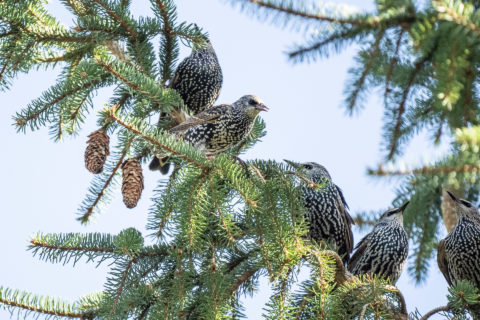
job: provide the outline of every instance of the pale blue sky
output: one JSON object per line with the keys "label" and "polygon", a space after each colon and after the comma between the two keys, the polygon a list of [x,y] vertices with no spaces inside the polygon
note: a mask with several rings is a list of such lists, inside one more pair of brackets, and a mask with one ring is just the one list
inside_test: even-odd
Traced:
{"label": "pale blue sky", "polygon": [[[289,159],[300,161],[315,161],[326,166],[337,184],[342,188],[353,213],[365,210],[376,210],[388,207],[394,197],[395,181],[383,182],[366,177],[366,167],[374,165],[381,161],[380,142],[383,111],[378,92],[373,92],[363,111],[353,118],[347,117],[341,104],[344,85],[355,48],[350,48],[341,54],[310,64],[291,65],[283,52],[294,42],[301,42],[303,34],[281,29],[270,24],[262,23],[219,0],[183,0],[178,2],[179,21],[195,22],[208,31],[223,69],[224,83],[218,103],[231,103],[244,94],[255,94],[264,100],[270,111],[262,114],[267,124],[268,136],[247,153],[246,158]],[[133,211],[124,207],[118,189],[116,198],[92,224],[82,227],[75,219],[77,210],[93,177],[84,167],[83,155],[87,135],[95,129],[95,114],[108,100],[108,90],[101,91],[95,100],[95,108],[79,136],[55,143],[49,138],[48,129],[18,135],[12,125],[12,115],[55,82],[56,72],[39,71],[18,77],[9,93],[1,93],[0,132],[4,146],[0,164],[3,171],[0,187],[3,220],[0,226],[0,251],[2,255],[0,266],[0,285],[73,300],[85,294],[102,290],[107,270],[106,265],[95,269],[95,264],[79,262],[75,267],[49,264],[32,257],[26,249],[30,235],[36,232],[109,232],[115,234],[126,227],[134,227],[146,234],[145,228],[151,195],[161,176],[144,168],[145,188],[139,204]],[[420,286],[415,286],[405,271],[397,285],[405,295],[409,312],[417,308],[423,313],[446,302],[446,284],[436,265],[432,264],[428,281]],[[440,151],[428,147],[429,143],[420,137],[410,145],[404,158],[406,163],[417,163],[423,159],[432,159]],[[258,294],[244,302],[249,320],[259,318],[268,293],[268,282],[263,278]],[[149,15],[149,0],[133,0],[135,14]],[[61,15],[67,23],[71,21],[57,0],[51,2],[50,7]],[[351,0],[338,3],[349,3],[362,8],[372,8],[371,1],[364,0],[358,1]],[[9,318],[9,313],[0,309],[0,320]],[[355,230],[355,242],[359,241],[361,235]],[[189,53],[183,49],[182,57]]]}

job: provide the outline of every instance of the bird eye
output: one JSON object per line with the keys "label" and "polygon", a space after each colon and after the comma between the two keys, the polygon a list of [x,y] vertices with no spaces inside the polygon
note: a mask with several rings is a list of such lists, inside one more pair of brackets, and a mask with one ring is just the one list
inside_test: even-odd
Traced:
{"label": "bird eye", "polygon": [[462,200],[459,201],[464,205],[469,208],[472,207],[472,203],[471,205],[468,201]]}
{"label": "bird eye", "polygon": [[305,164],[303,165],[305,169],[309,170],[313,169],[313,166],[309,164]]}
{"label": "bird eye", "polygon": [[253,99],[250,99],[249,102],[250,105],[256,105],[257,103],[257,101]]}

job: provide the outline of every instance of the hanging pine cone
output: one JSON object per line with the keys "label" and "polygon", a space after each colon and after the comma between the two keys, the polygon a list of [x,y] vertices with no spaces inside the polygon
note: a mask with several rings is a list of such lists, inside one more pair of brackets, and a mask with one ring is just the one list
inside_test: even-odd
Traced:
{"label": "hanging pine cone", "polygon": [[106,134],[104,129],[100,129],[95,131],[88,136],[90,138],[87,142],[88,145],[85,151],[84,157],[85,159],[85,165],[88,170],[94,174],[98,174],[102,172],[106,159],[109,154],[109,138]]}
{"label": "hanging pine cone", "polygon": [[456,194],[454,195],[463,198],[464,196],[464,192],[452,186],[442,188],[442,200],[441,205],[442,217],[445,227],[449,233],[455,226],[457,222],[455,203],[451,198],[446,192],[447,190]]}
{"label": "hanging pine cone", "polygon": [[143,183],[143,177],[141,165],[137,159],[127,159],[122,165],[122,189],[123,201],[128,208],[132,208],[136,206],[139,200],[144,186]]}

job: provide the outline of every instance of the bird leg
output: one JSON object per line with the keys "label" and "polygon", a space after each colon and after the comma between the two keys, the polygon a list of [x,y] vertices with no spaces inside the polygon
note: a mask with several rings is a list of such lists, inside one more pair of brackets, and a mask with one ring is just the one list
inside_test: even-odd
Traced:
{"label": "bird leg", "polygon": [[250,173],[249,173],[247,164],[241,159],[237,156],[233,156],[234,162],[236,162],[240,164],[244,170],[248,178],[249,176],[250,178]]}

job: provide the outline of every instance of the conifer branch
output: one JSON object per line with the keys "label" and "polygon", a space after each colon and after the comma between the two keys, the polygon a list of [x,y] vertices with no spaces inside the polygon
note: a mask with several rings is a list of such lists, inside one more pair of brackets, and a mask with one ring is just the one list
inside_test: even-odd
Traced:
{"label": "conifer branch", "polygon": [[166,7],[162,0],[155,0],[156,5],[158,6],[163,23],[163,30],[165,53],[163,60],[162,68],[161,72],[162,78],[162,87],[165,87],[166,80],[170,79],[172,74],[171,67],[174,61],[173,53],[172,51],[174,47],[174,35],[173,28],[170,22]]}
{"label": "conifer branch", "polygon": [[459,15],[452,10],[446,6],[444,6],[441,2],[437,0],[433,0],[432,2],[436,5],[441,17],[444,17],[444,15],[448,16],[459,25],[460,25],[464,26],[480,36],[480,28],[477,27],[474,23],[470,22],[468,22],[466,18],[462,16]]}
{"label": "conifer branch", "polygon": [[49,26],[47,22],[46,22],[38,16],[38,14],[34,12],[31,8],[32,7],[28,7],[28,8],[27,12],[39,22],[45,26]]}
{"label": "conifer branch", "polygon": [[309,292],[304,295],[303,294],[302,300],[295,315],[295,318],[293,319],[297,320],[300,319],[301,316],[303,311],[307,305],[309,301],[308,300],[314,296],[314,295],[313,291],[309,291]]}
{"label": "conifer branch", "polygon": [[446,175],[453,172],[461,173],[470,172],[475,172],[480,171],[480,166],[476,165],[464,164],[465,165],[453,166],[443,166],[433,167],[423,166],[422,168],[418,168],[410,170],[385,170],[381,164],[376,170],[372,169],[368,169],[367,172],[369,175],[378,176],[395,176],[414,175],[418,175],[441,174]]}
{"label": "conifer branch", "polygon": [[131,81],[130,81],[123,75],[114,69],[114,67],[110,64],[105,63],[105,62],[98,58],[96,58],[96,62],[108,72],[110,73],[124,83],[129,87],[135,91],[140,93],[158,103],[160,103],[163,101],[159,101],[157,97],[156,97],[146,90],[145,90],[138,85]]}
{"label": "conifer branch", "polygon": [[442,311],[446,312],[450,311],[450,307],[448,305],[446,306],[438,307],[433,309],[425,314],[425,315],[420,318],[420,320],[426,320],[432,316],[433,315],[439,312],[443,312]]}
{"label": "conifer branch", "polygon": [[[163,217],[162,218],[159,224],[159,227],[157,232],[156,233],[156,237],[159,238],[162,236],[162,232],[168,220],[173,212],[173,201],[171,201],[169,205],[169,209],[168,214]],[[169,197],[171,193],[172,185],[176,178],[179,169],[175,168],[169,178],[169,181],[167,187],[166,186],[167,197]]]}
{"label": "conifer branch", "polygon": [[203,170],[207,170],[209,168],[201,163],[200,163],[173,149],[168,146],[157,141],[139,130],[131,124],[126,123],[115,115],[115,107],[107,110],[109,114],[109,118],[122,126],[126,129],[132,132],[137,135],[139,135],[152,144],[177,156],[199,168]]}
{"label": "conifer branch", "polygon": [[385,33],[385,30],[380,30],[371,49],[369,53],[369,58],[361,75],[358,81],[356,81],[356,87],[355,89],[349,98],[350,102],[348,109],[353,110],[357,100],[359,94],[365,82],[366,78],[370,71],[373,65],[373,63],[377,57],[379,52],[379,47]]}
{"label": "conifer branch", "polygon": [[384,95],[385,103],[388,95],[391,89],[389,87],[390,82],[394,67],[398,60],[399,51],[401,44],[402,39],[405,32],[405,28],[402,27],[399,36],[398,36],[396,44],[394,53],[390,61],[389,68],[386,74],[385,79],[385,91]]}
{"label": "conifer branch", "polygon": [[249,269],[240,275],[234,282],[230,288],[228,292],[229,297],[230,296],[234,294],[242,284],[249,280],[259,269],[260,268],[251,268],[253,269]]}
{"label": "conifer branch", "polygon": [[130,146],[134,139],[132,136],[128,141],[121,155],[112,171],[109,175],[107,179],[99,192],[98,192],[96,197],[92,204],[88,207],[86,211],[82,216],[78,218],[82,224],[86,224],[89,220],[89,219],[97,205],[105,194],[105,192],[110,185],[121,166],[125,158],[128,153]]}
{"label": "conifer branch", "polygon": [[396,122],[393,131],[393,136],[391,140],[391,144],[389,153],[387,159],[391,160],[396,152],[397,152],[399,140],[401,133],[401,128],[403,121],[402,119],[405,111],[405,107],[408,96],[411,88],[417,75],[423,67],[425,62],[427,61],[427,56],[414,63],[414,69],[411,73],[407,83],[403,91],[402,99],[397,109],[396,114]]}
{"label": "conifer branch", "polygon": [[86,314],[84,313],[68,312],[62,312],[58,310],[50,310],[23,303],[20,303],[15,301],[2,298],[0,298],[0,304],[2,304],[27,310],[36,312],[41,314],[71,318],[85,319]]}
{"label": "conifer branch", "polygon": [[218,214],[220,221],[227,234],[228,239],[233,243],[236,241],[231,232],[230,229],[225,221],[224,217],[223,216],[222,211],[219,205],[217,197],[215,195],[216,195],[214,188],[215,187],[212,181],[212,179],[210,179],[210,184],[212,195],[213,195],[215,196],[214,199],[215,210]]}
{"label": "conifer branch", "polygon": [[[14,49],[12,47],[12,49],[10,52],[10,53],[5,60],[5,62],[0,71],[0,83],[4,76],[4,74],[9,64],[9,61],[12,57],[14,53]],[[16,34],[13,40],[14,43],[16,43],[20,35]],[[1,16],[0,19],[1,21]]]}
{"label": "conifer branch", "polygon": [[16,71],[17,68],[20,64],[24,58],[24,56],[36,43],[36,41],[30,41],[25,47],[19,55],[17,60],[13,64],[10,69],[12,71]]}
{"label": "conifer branch", "polygon": [[114,253],[114,249],[108,248],[94,247],[72,246],[61,246],[49,244],[48,243],[44,241],[40,241],[37,239],[32,239],[30,242],[32,246],[44,248],[50,250],[71,251],[77,251],[101,253]]}
{"label": "conifer branch", "polygon": [[6,37],[13,35],[15,35],[18,33],[14,31],[7,31],[9,32],[1,33],[0,34],[0,39]]}
{"label": "conifer branch", "polygon": [[[274,277],[274,274],[271,267],[270,262],[268,258],[267,251],[265,245],[265,243],[263,237],[263,233],[261,225],[259,221],[256,221],[259,239],[260,240],[258,240],[262,249],[262,253],[267,269],[270,279],[270,281],[273,281]],[[258,219],[258,212],[257,214],[256,213]]]}
{"label": "conifer branch", "polygon": [[85,102],[88,98],[88,95],[84,95],[86,96],[80,101],[78,105],[73,111],[70,115],[69,120],[73,120],[77,117]]}
{"label": "conifer branch", "polygon": [[63,54],[65,55],[56,56],[45,58],[36,58],[36,61],[44,63],[57,62],[66,61],[66,59],[68,56],[67,54]]}
{"label": "conifer branch", "polygon": [[25,126],[27,122],[31,121],[37,118],[45,112],[51,107],[55,105],[66,98],[76,93],[86,89],[94,87],[101,83],[101,80],[94,80],[85,83],[81,86],[75,88],[64,92],[60,95],[44,105],[44,107],[36,111],[29,115],[23,116],[16,116],[16,124],[19,128],[19,129]]}
{"label": "conifer branch", "polygon": [[131,259],[127,264],[122,276],[121,281],[117,290],[117,292],[114,300],[113,305],[111,312],[111,315],[114,315],[115,310],[120,297],[122,293],[123,289],[125,283],[129,272],[132,265],[134,261],[134,259]]}
{"label": "conifer branch", "polygon": [[375,21],[370,23],[366,21],[359,20],[353,19],[347,19],[337,18],[325,16],[318,14],[313,14],[298,10],[294,10],[294,9],[277,5],[267,2],[259,0],[244,0],[253,4],[280,12],[285,13],[289,15],[302,17],[303,18],[326,22],[337,23],[342,25],[346,24],[350,25],[365,26],[369,26],[376,25],[378,22]]}
{"label": "conifer branch", "polygon": [[314,44],[310,46],[301,48],[297,50],[288,53],[289,58],[293,59],[299,57],[300,57],[308,53],[319,49],[322,47],[334,42],[334,41],[343,39],[348,36],[351,35],[351,31],[349,30],[338,34],[334,34],[331,36],[320,42]]}
{"label": "conifer branch", "polygon": [[194,233],[193,229],[194,225],[193,216],[193,212],[194,200],[200,191],[200,190],[205,182],[204,178],[206,174],[205,173],[207,172],[203,171],[202,172],[198,177],[194,183],[193,182],[189,191],[188,203],[189,225],[189,248],[190,252],[193,252],[193,243]]}
{"label": "conifer branch", "polygon": [[3,21],[11,25],[12,26],[16,27],[22,30],[27,34],[32,34],[31,30],[30,30],[24,26],[24,25],[20,23],[16,23],[15,21],[8,20],[7,18],[3,17],[0,14],[0,21]]}
{"label": "conifer branch", "polygon": [[96,3],[103,8],[108,15],[112,17],[115,21],[119,22],[122,27],[128,32],[133,39],[137,39],[138,35],[126,22],[122,19],[110,8],[103,3],[103,1],[99,0],[91,0]]}

